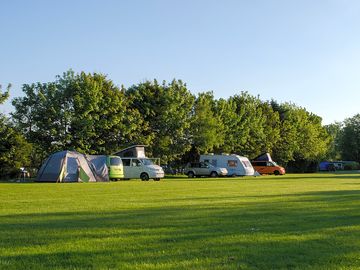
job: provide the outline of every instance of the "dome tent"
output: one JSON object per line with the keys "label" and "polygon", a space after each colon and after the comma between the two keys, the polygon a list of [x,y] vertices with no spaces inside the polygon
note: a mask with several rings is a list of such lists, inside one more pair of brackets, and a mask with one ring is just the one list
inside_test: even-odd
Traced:
{"label": "dome tent", "polygon": [[86,155],[73,151],[61,151],[53,154],[44,162],[38,173],[36,181],[39,182],[100,182],[109,181],[108,172],[106,165],[106,156],[91,156],[87,157]]}

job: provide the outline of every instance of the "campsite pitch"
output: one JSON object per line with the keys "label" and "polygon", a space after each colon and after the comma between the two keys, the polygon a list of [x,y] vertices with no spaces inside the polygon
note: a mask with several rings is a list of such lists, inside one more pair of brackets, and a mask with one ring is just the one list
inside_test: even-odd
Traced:
{"label": "campsite pitch", "polygon": [[295,175],[210,179],[190,179],[184,178],[144,182],[135,180],[112,183],[88,183],[58,184],[30,183],[0,183],[0,269],[288,269],[360,269],[360,174],[301,174]]}

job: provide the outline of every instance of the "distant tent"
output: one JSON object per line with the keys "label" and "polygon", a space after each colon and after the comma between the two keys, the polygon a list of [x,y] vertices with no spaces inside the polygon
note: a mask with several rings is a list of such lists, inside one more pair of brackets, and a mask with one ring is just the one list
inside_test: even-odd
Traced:
{"label": "distant tent", "polygon": [[253,161],[272,161],[272,159],[269,153],[264,153],[260,155],[253,159]]}
{"label": "distant tent", "polygon": [[36,181],[39,182],[100,182],[109,181],[108,172],[106,165],[106,156],[87,156],[74,151],[61,151],[53,154],[44,162],[38,173]]}

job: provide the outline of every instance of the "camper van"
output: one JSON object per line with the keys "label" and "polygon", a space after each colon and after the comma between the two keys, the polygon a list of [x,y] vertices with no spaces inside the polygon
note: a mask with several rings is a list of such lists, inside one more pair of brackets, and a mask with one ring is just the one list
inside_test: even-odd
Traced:
{"label": "camper van", "polygon": [[139,178],[143,181],[148,181],[150,178],[156,180],[154,181],[159,181],[160,179],[164,177],[164,172],[162,168],[158,165],[154,164],[152,160],[148,158],[140,158],[136,157],[130,158],[124,157],[120,159],[122,159],[124,171],[124,177],[127,179],[135,178]]}
{"label": "camper van", "polygon": [[[124,178],[127,179],[135,178],[139,178],[143,181],[147,181],[151,178],[157,181],[164,177],[164,170],[158,165],[153,162],[154,159],[147,158],[145,155],[145,145],[133,145],[115,153],[115,155],[121,157],[124,169]],[[160,160],[158,159],[159,163],[160,165]]]}
{"label": "camper van", "polygon": [[284,175],[285,173],[285,169],[277,164],[273,161],[272,160],[270,161],[253,161],[251,162],[256,171],[260,173],[261,174],[265,174]]}
{"label": "camper van", "polygon": [[200,161],[203,162],[208,163],[214,166],[226,168],[228,172],[227,176],[251,176],[255,175],[255,171],[248,158],[233,154],[223,154],[219,155],[209,154],[207,155],[201,155],[200,157]]}
{"label": "camper van", "polygon": [[124,174],[123,165],[121,158],[117,156],[107,156],[106,160],[106,164],[108,168],[109,179],[112,180],[117,180],[123,178],[124,178]]}

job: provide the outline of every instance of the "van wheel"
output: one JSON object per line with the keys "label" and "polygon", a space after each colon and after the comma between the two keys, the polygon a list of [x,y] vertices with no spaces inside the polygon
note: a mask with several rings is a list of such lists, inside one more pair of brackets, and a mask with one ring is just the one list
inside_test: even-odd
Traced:
{"label": "van wheel", "polygon": [[154,178],[154,181],[160,181],[160,178]]}
{"label": "van wheel", "polygon": [[212,173],[211,171],[210,177],[217,177],[218,176],[217,172],[213,171]]}
{"label": "van wheel", "polygon": [[277,170],[275,170],[274,173],[274,175],[279,175],[281,173]]}
{"label": "van wheel", "polygon": [[147,173],[142,173],[140,176],[141,180],[144,181],[148,181],[149,179],[149,177]]}
{"label": "van wheel", "polygon": [[189,178],[193,178],[195,176],[193,172],[189,171],[191,172],[188,172],[188,176]]}

